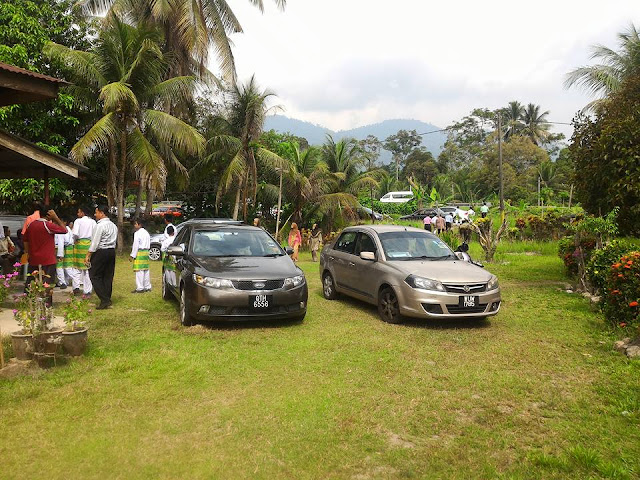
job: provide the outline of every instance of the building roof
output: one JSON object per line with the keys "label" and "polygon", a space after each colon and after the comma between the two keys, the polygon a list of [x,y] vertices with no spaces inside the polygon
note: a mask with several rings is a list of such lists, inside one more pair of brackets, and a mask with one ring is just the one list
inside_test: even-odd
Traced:
{"label": "building roof", "polygon": [[78,178],[80,173],[88,171],[87,167],[81,165],[64,157],[48,151],[35,144],[0,129],[0,178],[74,178]]}
{"label": "building roof", "polygon": [[60,87],[68,84],[66,81],[20,68],[15,66],[0,62],[0,106],[40,101],[55,98]]}

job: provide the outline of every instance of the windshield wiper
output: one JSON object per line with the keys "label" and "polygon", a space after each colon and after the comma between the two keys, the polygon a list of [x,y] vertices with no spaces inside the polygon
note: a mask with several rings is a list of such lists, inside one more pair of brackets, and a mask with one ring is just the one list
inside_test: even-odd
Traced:
{"label": "windshield wiper", "polygon": [[431,257],[435,260],[456,259],[458,259],[458,257],[454,255],[450,254],[447,255],[438,257]]}
{"label": "windshield wiper", "polygon": [[268,254],[262,256],[264,257],[276,257],[283,256],[286,254],[280,253],[274,253],[272,254]]}

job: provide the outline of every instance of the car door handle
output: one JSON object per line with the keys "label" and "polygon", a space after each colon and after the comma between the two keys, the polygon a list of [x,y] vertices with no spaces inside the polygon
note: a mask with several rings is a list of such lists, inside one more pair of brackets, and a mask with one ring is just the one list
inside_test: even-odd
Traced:
{"label": "car door handle", "polygon": [[349,262],[349,266],[354,267],[355,265],[355,263],[353,262]]}
{"label": "car door handle", "polygon": [[336,260],[335,259],[333,256],[329,256],[329,260],[332,261]]}

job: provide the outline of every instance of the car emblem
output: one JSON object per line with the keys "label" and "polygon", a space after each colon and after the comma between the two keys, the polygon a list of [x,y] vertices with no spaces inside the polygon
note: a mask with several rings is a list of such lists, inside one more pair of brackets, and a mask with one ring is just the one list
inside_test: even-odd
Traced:
{"label": "car emblem", "polygon": [[465,293],[468,293],[470,291],[470,287],[468,285],[464,285],[463,289]]}
{"label": "car emblem", "polygon": [[254,287],[258,289],[263,289],[265,287],[265,283],[263,282],[254,282]]}

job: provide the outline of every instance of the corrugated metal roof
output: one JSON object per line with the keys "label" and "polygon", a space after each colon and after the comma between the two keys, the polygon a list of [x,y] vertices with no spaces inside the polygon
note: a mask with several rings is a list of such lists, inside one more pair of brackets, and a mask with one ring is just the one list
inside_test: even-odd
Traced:
{"label": "corrugated metal roof", "polygon": [[66,81],[45,75],[34,72],[24,69],[8,64],[0,62],[0,69],[9,72],[29,76],[35,78],[40,79],[51,82],[62,84],[69,84]]}

